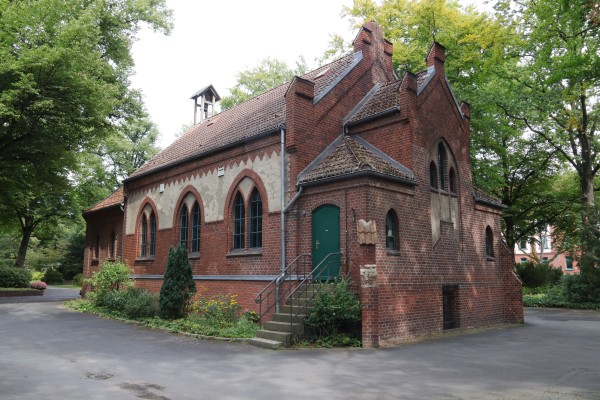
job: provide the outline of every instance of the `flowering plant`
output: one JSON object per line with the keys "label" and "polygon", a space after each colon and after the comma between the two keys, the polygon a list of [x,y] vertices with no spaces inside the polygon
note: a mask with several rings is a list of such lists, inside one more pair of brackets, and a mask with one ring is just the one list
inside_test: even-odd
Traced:
{"label": "flowering plant", "polygon": [[41,281],[34,281],[30,283],[30,287],[33,289],[44,290],[47,288],[47,284],[45,282]]}

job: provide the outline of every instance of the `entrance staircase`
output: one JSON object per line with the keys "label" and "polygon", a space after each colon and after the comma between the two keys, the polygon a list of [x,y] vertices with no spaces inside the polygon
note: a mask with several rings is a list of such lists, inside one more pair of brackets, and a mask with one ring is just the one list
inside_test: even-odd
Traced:
{"label": "entrance staircase", "polygon": [[339,264],[341,253],[331,253],[320,262],[313,270],[310,255],[300,255],[290,263],[286,269],[282,272],[259,293],[255,300],[260,306],[260,314],[261,330],[257,333],[257,337],[249,340],[250,344],[269,349],[277,349],[290,346],[294,340],[305,335],[304,321],[314,303],[316,297],[323,288],[322,284],[334,280],[339,276],[339,272],[334,276],[325,276],[330,274],[332,264]]}

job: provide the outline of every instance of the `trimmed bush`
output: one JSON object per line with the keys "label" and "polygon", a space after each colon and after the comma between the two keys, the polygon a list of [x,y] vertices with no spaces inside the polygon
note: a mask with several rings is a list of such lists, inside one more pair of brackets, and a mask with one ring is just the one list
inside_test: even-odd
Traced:
{"label": "trimmed bush", "polygon": [[73,285],[80,286],[82,286],[83,281],[83,277],[81,273],[79,273],[73,277]]}
{"label": "trimmed bush", "polygon": [[517,263],[516,268],[517,272],[523,282],[525,287],[533,288],[546,285],[554,285],[558,283],[563,274],[562,270],[558,268],[553,268],[549,263],[541,263],[537,264],[532,262],[528,262],[524,263]]}
{"label": "trimmed bush", "polygon": [[195,284],[192,275],[191,267],[189,263],[187,252],[183,247],[179,246],[176,248],[171,247],[169,254],[165,273],[162,287],[161,287],[159,300],[161,316],[166,319],[173,319],[182,318],[188,314],[190,302],[196,291]]}
{"label": "trimmed bush", "polygon": [[158,315],[159,308],[157,296],[144,289],[134,288],[130,288],[126,290],[114,290],[107,293],[98,305],[103,307],[111,311],[121,313],[130,318],[135,319],[154,317]]}
{"label": "trimmed bush", "polygon": [[120,261],[114,262],[106,261],[102,263],[99,271],[93,274],[91,278],[90,278],[85,281],[93,286],[93,293],[88,293],[89,299],[99,306],[103,303],[105,297],[109,292],[132,287],[133,285],[129,278],[132,272],[128,265]]}
{"label": "trimmed bush", "polygon": [[51,268],[46,271],[42,280],[43,281],[48,284],[62,284],[63,282],[63,278],[61,273],[57,270]]}
{"label": "trimmed bush", "polygon": [[353,330],[355,326],[361,321],[361,306],[357,294],[350,290],[348,279],[343,279],[334,284],[321,284],[328,287],[321,287],[320,291],[316,297],[314,306],[311,308],[310,313],[305,322],[308,327],[312,329],[318,339],[322,339],[336,335],[344,331]]}
{"label": "trimmed bush", "polygon": [[0,270],[0,287],[7,288],[28,288],[31,280],[31,275],[30,271],[23,268],[6,267],[2,267]]}
{"label": "trimmed bush", "polygon": [[586,256],[581,260],[580,267],[580,274],[565,276],[563,281],[564,287],[564,293],[567,300],[574,303],[595,303],[600,304],[600,268],[595,264],[598,262],[594,257]]}

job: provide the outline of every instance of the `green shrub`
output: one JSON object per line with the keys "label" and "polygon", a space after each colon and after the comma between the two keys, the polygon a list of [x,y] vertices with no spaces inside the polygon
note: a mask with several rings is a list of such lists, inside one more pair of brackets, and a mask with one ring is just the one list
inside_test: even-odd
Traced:
{"label": "green shrub", "polygon": [[158,315],[158,300],[157,296],[144,289],[134,288],[130,288],[125,290],[113,290],[108,292],[97,305],[104,307],[110,311],[120,313],[129,318],[134,319],[153,317]]}
{"label": "green shrub", "polygon": [[230,294],[225,296],[221,295],[209,298],[199,297],[198,300],[191,304],[190,311],[197,312],[202,317],[206,319],[210,319],[216,322],[229,323],[233,323],[239,320],[241,313],[241,308],[238,303],[235,295]]}
{"label": "green shrub", "polygon": [[168,319],[183,318],[189,312],[189,304],[196,291],[191,269],[188,258],[187,251],[180,246],[176,248],[171,247],[169,254],[165,273],[162,287],[161,287],[159,300],[161,317]]}
{"label": "green shrub", "polygon": [[102,263],[99,271],[94,273],[91,278],[86,279],[86,283],[92,284],[93,293],[88,293],[89,299],[99,305],[103,303],[105,297],[109,292],[132,287],[133,285],[129,278],[132,271],[128,265],[120,261],[114,262],[106,261]]}
{"label": "green shrub", "polygon": [[63,278],[61,273],[57,270],[50,268],[44,273],[44,277],[42,279],[45,283],[50,284],[62,284],[63,282]]}
{"label": "green shrub", "polygon": [[38,271],[31,271],[31,280],[34,281],[42,281],[44,276],[44,272]]}
{"label": "green shrub", "polygon": [[565,276],[563,280],[565,297],[569,302],[578,303],[600,303],[600,268],[596,267],[597,260],[590,256],[585,256],[580,263],[580,274]]}
{"label": "green shrub", "polygon": [[73,285],[80,286],[82,286],[83,281],[83,277],[81,273],[77,274],[78,275],[73,276]]}
{"label": "green shrub", "polygon": [[332,285],[325,284],[321,289],[316,297],[314,306],[311,309],[309,315],[306,320],[306,325],[313,331],[317,338],[321,339],[333,336],[345,330],[352,330],[356,324],[361,321],[361,308],[357,294],[351,291],[349,285],[349,280],[344,279]]}
{"label": "green shrub", "polygon": [[555,285],[560,279],[563,274],[561,269],[557,268],[553,268],[549,263],[541,263],[537,264],[533,262],[526,262],[524,263],[518,263],[516,267],[517,272],[526,287],[534,288],[545,285]]}
{"label": "green shrub", "polygon": [[6,267],[2,267],[0,270],[0,287],[9,288],[28,288],[31,280],[31,273],[26,269],[22,268]]}

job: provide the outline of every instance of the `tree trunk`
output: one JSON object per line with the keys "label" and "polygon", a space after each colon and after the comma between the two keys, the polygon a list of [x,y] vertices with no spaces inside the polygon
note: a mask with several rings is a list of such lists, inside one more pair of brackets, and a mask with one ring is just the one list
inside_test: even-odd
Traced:
{"label": "tree trunk", "polygon": [[27,222],[22,226],[22,237],[19,248],[16,262],[15,266],[18,268],[23,268],[25,263],[26,255],[31,236],[34,230],[34,226],[33,226]]}
{"label": "tree trunk", "polygon": [[591,171],[584,171],[580,176],[580,184],[582,193],[581,202],[582,234],[582,256],[587,252],[589,246],[595,235],[594,234],[596,227],[595,199],[594,186],[594,178]]}

